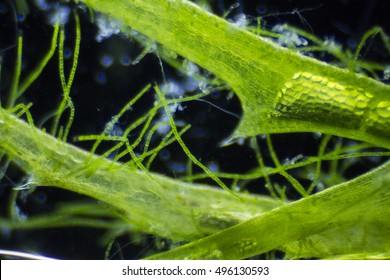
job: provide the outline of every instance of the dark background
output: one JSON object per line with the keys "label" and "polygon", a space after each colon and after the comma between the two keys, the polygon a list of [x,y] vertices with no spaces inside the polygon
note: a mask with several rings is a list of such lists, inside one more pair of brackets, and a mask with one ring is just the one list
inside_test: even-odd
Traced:
{"label": "dark background", "polygon": [[[149,53],[138,65],[125,65],[119,61],[127,58],[134,59],[142,51],[142,47],[120,35],[116,35],[100,43],[95,40],[97,29],[91,22],[87,10],[80,9],[82,40],[78,67],[72,91],[72,98],[76,108],[76,118],[69,137],[70,143],[76,135],[101,133],[106,123],[137,93],[148,83],[162,83],[163,78],[158,58]],[[263,28],[271,30],[274,25],[285,23],[302,28],[324,39],[331,38],[353,51],[364,32],[378,24],[389,34],[390,3],[385,0],[347,1],[303,1],[273,0],[251,1],[239,1],[239,6],[231,11],[226,18],[233,21],[244,13],[250,20],[262,15]],[[256,160],[252,150],[247,143],[220,148],[219,144],[229,136],[237,125],[239,119],[218,109],[205,102],[191,102],[185,104],[185,110],[176,113],[176,118],[192,124],[192,129],[183,137],[193,154],[205,164],[217,166],[221,171],[243,173],[256,166]],[[48,16],[55,8],[44,11],[36,7],[35,1],[28,1],[30,11],[24,15],[15,15],[14,2],[1,0],[0,5],[0,49],[3,55],[3,63],[0,86],[1,102],[5,101],[10,84],[16,52],[15,43],[18,30],[22,30],[24,40],[22,77],[32,69],[48,49],[53,29],[48,24]],[[33,252],[63,259],[100,259],[104,257],[105,247],[96,245],[104,230],[81,228],[11,231],[0,228],[0,248]],[[56,56],[23,97],[25,102],[33,102],[32,113],[37,123],[59,103],[61,94]],[[58,203],[87,198],[57,189],[40,189],[18,198],[17,203],[25,216],[52,212]],[[310,133],[272,136],[280,160],[300,155],[316,155],[320,139]],[[176,144],[162,151],[151,170],[171,176],[183,175],[183,168],[187,158]],[[143,236],[140,244],[134,244],[128,235],[117,238],[115,246],[122,250],[112,258],[139,258],[149,251],[145,248],[155,246],[153,237]],[[6,218],[7,206],[11,188],[24,182],[25,178],[20,170],[12,166],[0,183],[0,216]],[[220,91],[204,99],[236,115],[242,114],[237,97],[228,98],[228,91]],[[388,63],[389,59],[379,39],[375,38],[368,42],[362,53],[363,58]],[[130,112],[126,113],[119,124],[122,128],[153,106],[154,98],[150,91]],[[380,162],[360,161],[345,172],[346,178],[356,177]],[[211,1],[215,13],[222,15],[238,1]],[[164,64],[164,74],[168,80],[180,81],[184,79],[177,71]],[[65,44],[72,51],[74,34],[74,23],[72,18],[66,28],[68,39]],[[264,182],[256,181],[245,186],[247,191],[266,192],[258,186]],[[273,165],[263,139],[258,139],[267,164]],[[113,62],[110,67],[104,67],[101,62],[104,56],[112,56]],[[77,142],[72,143],[88,150],[90,144]],[[298,198],[293,191],[288,192],[289,198]],[[326,56],[319,58],[329,61],[333,59]],[[66,63],[71,63],[71,53]],[[280,178],[274,177],[282,183],[286,183]],[[74,4],[69,4],[72,9],[76,8]],[[56,1],[47,1],[50,5]]]}

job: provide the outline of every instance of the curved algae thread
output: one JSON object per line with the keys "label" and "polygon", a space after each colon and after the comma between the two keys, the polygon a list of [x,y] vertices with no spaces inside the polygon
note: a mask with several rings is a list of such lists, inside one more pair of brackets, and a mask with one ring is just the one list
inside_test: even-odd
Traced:
{"label": "curved algae thread", "polygon": [[361,40],[358,45],[356,51],[352,60],[351,64],[348,66],[351,71],[355,70],[356,66],[360,66],[358,63],[359,56],[367,40],[371,37],[373,37],[379,34],[381,39],[383,42],[388,54],[390,54],[390,37],[386,35],[386,34],[382,28],[378,26],[375,26],[366,32],[361,39]]}
{"label": "curved algae thread", "polygon": [[[115,125],[124,114],[127,111],[150,89],[151,85],[149,84],[139,92],[139,93],[123,106],[119,113],[113,116],[110,121],[106,124],[102,133],[97,135],[83,135],[75,137],[73,141],[95,141],[90,154],[96,153],[96,150],[103,141],[118,142],[111,147],[100,156],[104,158],[109,157],[112,153],[116,153],[115,157],[111,160],[117,162],[128,154],[132,159],[123,164],[127,166],[134,166],[134,164],[145,171],[145,167],[148,170],[152,161],[157,155],[158,151],[176,140],[172,130],[165,136],[160,144],[152,149],[148,151],[152,135],[162,123],[158,123],[150,129],[150,126],[159,109],[163,108],[163,105],[156,103],[154,107],[145,114],[136,120],[127,127],[121,135],[111,135],[111,131],[113,130]],[[196,95],[175,99],[167,100],[167,105],[179,102],[186,102],[196,100],[208,94],[201,93]],[[128,143],[128,136],[134,129],[141,126],[142,126],[141,132],[133,143]],[[134,149],[139,146],[146,134],[146,137],[143,151],[139,156],[135,157]],[[191,127],[188,125],[178,132],[180,136]],[[144,167],[141,163],[148,157],[150,158]],[[121,147],[125,147],[124,151],[120,151]]]}
{"label": "curved algae thread", "polygon": [[125,112],[129,110],[150,88],[151,86],[152,85],[148,84],[133,98],[123,107],[119,113],[112,117],[111,121],[106,125],[103,132],[100,137],[98,137],[91,150],[91,154],[95,154],[97,149],[103,140],[105,136],[105,135],[109,135],[112,130],[114,126]]}
{"label": "curved algae thread", "polygon": [[251,137],[250,142],[251,140],[251,146],[255,153],[256,158],[258,163],[259,170],[261,170],[264,175],[265,183],[265,187],[269,190],[271,197],[277,200],[283,201],[284,199],[283,197],[279,197],[272,182],[268,173],[266,170],[266,168],[262,154],[256,138],[257,137]]}
{"label": "curved algae thread", "polygon": [[[332,152],[319,157],[309,157],[307,160],[296,163],[289,165],[284,165],[280,166],[286,171],[303,167],[323,161],[329,161],[334,162],[339,160],[356,158],[363,157],[390,157],[390,152],[354,152],[345,154],[336,155]],[[229,173],[215,172],[215,175],[221,178],[227,179],[238,180],[250,180],[257,179],[276,174],[280,173],[280,168],[265,167],[265,170],[259,169],[253,172],[246,174],[239,174]],[[198,180],[205,179],[209,175],[201,173],[202,174],[195,174],[191,176],[185,176],[181,178],[186,181],[193,180]]]}
{"label": "curved algae thread", "polygon": [[299,182],[299,181],[289,174],[287,172],[283,167],[278,158],[272,144],[271,136],[268,133],[266,136],[266,140],[269,151],[270,151],[271,157],[275,165],[277,170],[279,171],[282,176],[286,178],[297,192],[303,197],[307,197],[308,193],[307,192]]}
{"label": "curved algae thread", "polygon": [[11,85],[10,91],[8,95],[8,98],[6,106],[8,108],[10,108],[14,106],[16,101],[18,97],[18,90],[22,67],[22,59],[23,39],[22,33],[20,30],[19,33],[17,40],[17,51],[15,67]]}
{"label": "curved algae thread", "polygon": [[177,141],[185,153],[191,161],[199,167],[212,179],[220,186],[227,191],[233,194],[232,190],[225,185],[220,178],[219,178],[209,169],[198,160],[190,151],[183,141],[178,131],[171,113],[168,107],[168,104],[166,99],[163,94],[157,86],[153,87],[157,93],[160,100],[160,101],[164,107],[165,112],[169,120],[170,125],[174,135]]}
{"label": "curved algae thread", "polygon": [[[164,136],[162,140],[159,145],[158,145],[154,148],[148,151],[143,153],[140,157],[141,158],[145,158],[148,156],[150,156],[145,166],[149,170],[151,165],[156,157],[157,157],[159,151],[166,147],[177,140],[172,130],[165,136]],[[178,134],[180,137],[190,129],[191,125],[189,124],[179,131],[178,130]]]}
{"label": "curved algae thread", "polygon": [[332,136],[330,135],[325,135],[321,142],[319,146],[317,157],[318,159],[315,170],[314,177],[307,191],[308,194],[310,195],[313,191],[320,177],[321,173],[321,168],[323,160],[323,157],[325,153],[326,148]]}
{"label": "curved algae thread", "polygon": [[38,64],[33,72],[25,78],[20,85],[18,91],[18,97],[20,97],[30,86],[40,75],[54,54],[57,47],[57,43],[60,26],[60,25],[61,24],[57,23],[54,25],[54,29],[50,46],[49,50],[47,53]]}
{"label": "curved algae thread", "polygon": [[[65,35],[64,26],[61,26],[60,30],[59,39],[59,48],[58,52],[59,58],[59,70],[62,90],[63,92],[63,97],[61,102],[57,110],[54,120],[54,124],[51,131],[53,136],[57,134],[58,138],[65,142],[66,142],[68,134],[74,119],[75,109],[72,101],[70,96],[70,92],[74,79],[75,73],[77,69],[78,59],[80,48],[81,35],[80,22],[79,17],[77,12],[75,12],[75,29],[76,33],[73,59],[70,72],[67,80],[64,69],[64,47]],[[70,110],[69,117],[66,123],[65,127],[58,128],[61,117],[66,108],[68,106]]]}

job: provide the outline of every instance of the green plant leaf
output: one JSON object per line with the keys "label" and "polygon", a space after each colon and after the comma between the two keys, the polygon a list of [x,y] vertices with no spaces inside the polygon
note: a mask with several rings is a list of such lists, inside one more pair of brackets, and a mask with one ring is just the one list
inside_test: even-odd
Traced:
{"label": "green plant leaf", "polygon": [[353,255],[360,254],[366,258],[371,255],[384,258],[390,258],[390,244],[389,240],[390,232],[390,194],[388,190],[390,185],[390,162],[375,170],[350,181],[333,187],[320,193],[307,197],[295,202],[279,207],[264,214],[227,229],[164,253],[152,256],[148,259],[239,259],[251,257],[275,249],[281,249],[287,252],[287,257],[324,258],[346,255]]}

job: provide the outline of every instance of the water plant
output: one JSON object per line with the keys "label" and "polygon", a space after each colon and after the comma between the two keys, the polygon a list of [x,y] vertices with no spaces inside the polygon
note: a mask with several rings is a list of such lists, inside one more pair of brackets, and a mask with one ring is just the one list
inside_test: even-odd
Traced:
{"label": "water plant", "polygon": [[[386,163],[354,179],[346,180],[343,168],[359,157],[387,157],[389,147],[390,87],[376,79],[377,73],[386,71],[386,65],[359,60],[359,55],[369,37],[377,33],[381,36],[385,50],[390,53],[389,37],[379,28],[369,30],[352,54],[322,40],[307,32],[285,25],[267,31],[261,28],[261,18],[257,19],[257,26],[247,26],[243,17],[234,22],[218,17],[189,1],[156,0],[144,1],[110,1],[88,0],[86,4],[92,16],[92,9],[100,12],[94,20],[104,22],[112,32],[119,32],[142,44],[143,50],[133,63],[137,63],[148,53],[154,53],[165,76],[163,61],[190,77],[185,86],[170,82],[164,77],[161,85],[146,85],[112,116],[100,133],[75,136],[69,140],[76,110],[71,94],[73,82],[77,74],[81,36],[79,14],[74,12],[74,44],[70,62],[66,63],[64,15],[71,15],[66,4],[55,5],[52,40],[49,50],[35,69],[21,81],[23,44],[23,35],[18,35],[15,65],[7,96],[2,99],[0,111],[0,141],[3,171],[7,170],[11,161],[28,174],[28,180],[13,192],[8,204],[9,218],[0,220],[3,229],[39,228],[53,226],[86,225],[111,229],[111,240],[124,232],[147,233],[168,240],[172,249],[148,258],[191,259],[242,259],[277,250],[283,251],[288,258],[389,258],[390,245],[389,172],[390,164]],[[228,110],[214,105],[204,98],[220,91],[234,91],[240,100],[243,113],[238,127],[225,145],[246,140],[253,153],[257,167],[243,174],[219,172],[199,159],[183,140],[191,126],[177,120],[177,112],[192,101],[208,103],[228,115]],[[104,203],[104,207],[94,204],[71,204],[52,214],[22,219],[16,214],[18,190],[28,188],[30,192],[36,186],[61,188],[89,196]],[[52,59],[58,52],[58,70],[62,94],[57,109],[38,125],[32,115],[34,105],[21,102],[25,93]],[[274,149],[271,133],[318,132],[326,135],[320,137],[317,156],[298,156],[282,163]],[[175,144],[182,149],[188,159],[183,178],[173,179],[153,172],[152,164],[165,148]],[[121,127],[121,120],[148,94],[155,95],[152,106],[131,122]],[[243,186],[262,177],[269,195],[256,195],[238,191],[235,186]],[[317,51],[331,53],[344,68],[318,61],[302,54]],[[337,141],[330,150],[331,134],[363,142],[351,142],[345,147]],[[79,142],[92,142],[89,153],[67,143],[73,140]],[[260,141],[267,149],[273,167],[266,165]],[[205,179],[221,188],[208,187],[194,182]],[[275,174],[283,178],[283,187],[272,179]],[[302,178],[311,179],[307,187],[302,182]],[[110,59],[103,58],[103,65],[110,65]],[[196,84],[196,90],[191,90],[189,81]],[[99,41],[107,35],[101,30]],[[329,168],[323,168],[327,160],[331,162]],[[99,82],[104,82],[104,77],[97,76]],[[284,48],[272,41],[289,47]],[[199,69],[197,65],[209,71]]]}

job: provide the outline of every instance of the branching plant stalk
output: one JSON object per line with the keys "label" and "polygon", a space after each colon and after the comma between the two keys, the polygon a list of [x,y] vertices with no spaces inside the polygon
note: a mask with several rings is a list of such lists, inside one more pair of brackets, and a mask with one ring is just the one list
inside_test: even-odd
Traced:
{"label": "branching plant stalk", "polygon": [[[180,182],[148,171],[134,152],[132,144],[120,137],[114,139],[120,141],[110,152],[126,146],[125,155],[130,154],[133,161],[124,165],[90,153],[82,151],[64,142],[73,118],[72,111],[66,128],[59,128],[59,120],[67,105],[73,111],[72,101],[69,96],[77,61],[75,56],[69,80],[65,80],[64,69],[60,67],[64,97],[55,120],[55,132],[60,139],[55,138],[36,128],[27,106],[10,104],[9,109],[0,108],[0,147],[10,159],[31,176],[31,183],[41,186],[54,186],[87,195],[104,202],[136,230],[178,241],[195,241],[184,246],[151,258],[224,259],[245,258],[274,249],[282,249],[291,257],[304,257],[371,256],[390,257],[389,228],[390,219],[389,176],[389,163],[358,178],[313,195],[309,195],[314,185],[307,191],[286,172],[287,168],[281,165],[275,153],[273,157],[278,170],[272,171],[284,175],[305,198],[292,203],[282,203],[273,199],[236,193],[236,197],[222,190]],[[241,100],[244,115],[234,137],[250,137],[261,133],[322,132],[368,142],[384,148],[390,148],[390,87],[369,78],[306,57],[276,45],[203,10],[189,1],[155,0],[142,1],[136,0],[86,0],[89,7],[110,15],[181,55],[207,69],[231,85]],[[101,135],[89,137],[96,141],[94,150],[109,137],[109,132],[124,111],[120,112]],[[156,87],[161,103],[153,112],[162,107],[169,113],[169,102]],[[11,97],[12,104],[18,96],[18,82],[14,82]],[[39,72],[53,54],[55,40],[50,51],[42,63]],[[55,28],[55,39],[59,33],[63,45],[63,34],[58,25]],[[176,128],[171,133],[178,142],[181,134]],[[221,181],[216,172],[211,175],[217,183]],[[28,123],[18,119],[22,114],[26,114]],[[325,159],[324,150],[320,150],[319,160]],[[174,120],[169,116],[170,125],[174,127]],[[190,159],[196,164],[201,163],[195,158]],[[21,45],[17,59],[21,58]],[[167,137],[164,143],[172,140]],[[15,73],[20,74],[18,66]]]}
{"label": "branching plant stalk", "polygon": [[388,190],[390,183],[390,162],[381,167],[356,179],[339,185],[322,192],[278,208],[233,227],[164,253],[149,258],[153,259],[228,259],[247,258],[277,248],[287,252],[288,257],[308,257],[331,258],[342,257],[347,253],[356,258],[366,258],[380,256],[389,258],[390,246],[390,230],[387,226],[390,221],[390,194]]}
{"label": "branching plant stalk", "polygon": [[67,144],[33,127],[33,123],[27,124],[0,108],[0,134],[1,138],[0,147],[5,150],[10,158],[31,175],[31,182],[36,185],[43,186],[54,186],[90,196],[106,203],[116,211],[139,231],[151,233],[174,240],[193,240],[228,227],[277,207],[279,203],[271,199],[241,194],[233,195],[213,188],[189,185],[157,174],[142,172],[133,167],[125,166],[94,155]]}
{"label": "branching plant stalk", "polygon": [[381,83],[348,70],[341,69],[305,56],[279,46],[207,12],[189,1],[149,0],[151,1],[123,0],[106,1],[102,0],[87,0],[86,3],[92,8],[122,21],[125,25],[135,29],[190,60],[211,71],[216,75],[230,84],[241,100],[243,111],[243,117],[235,135],[245,137],[266,133],[311,132],[321,132],[369,142],[390,149],[390,87]]}

